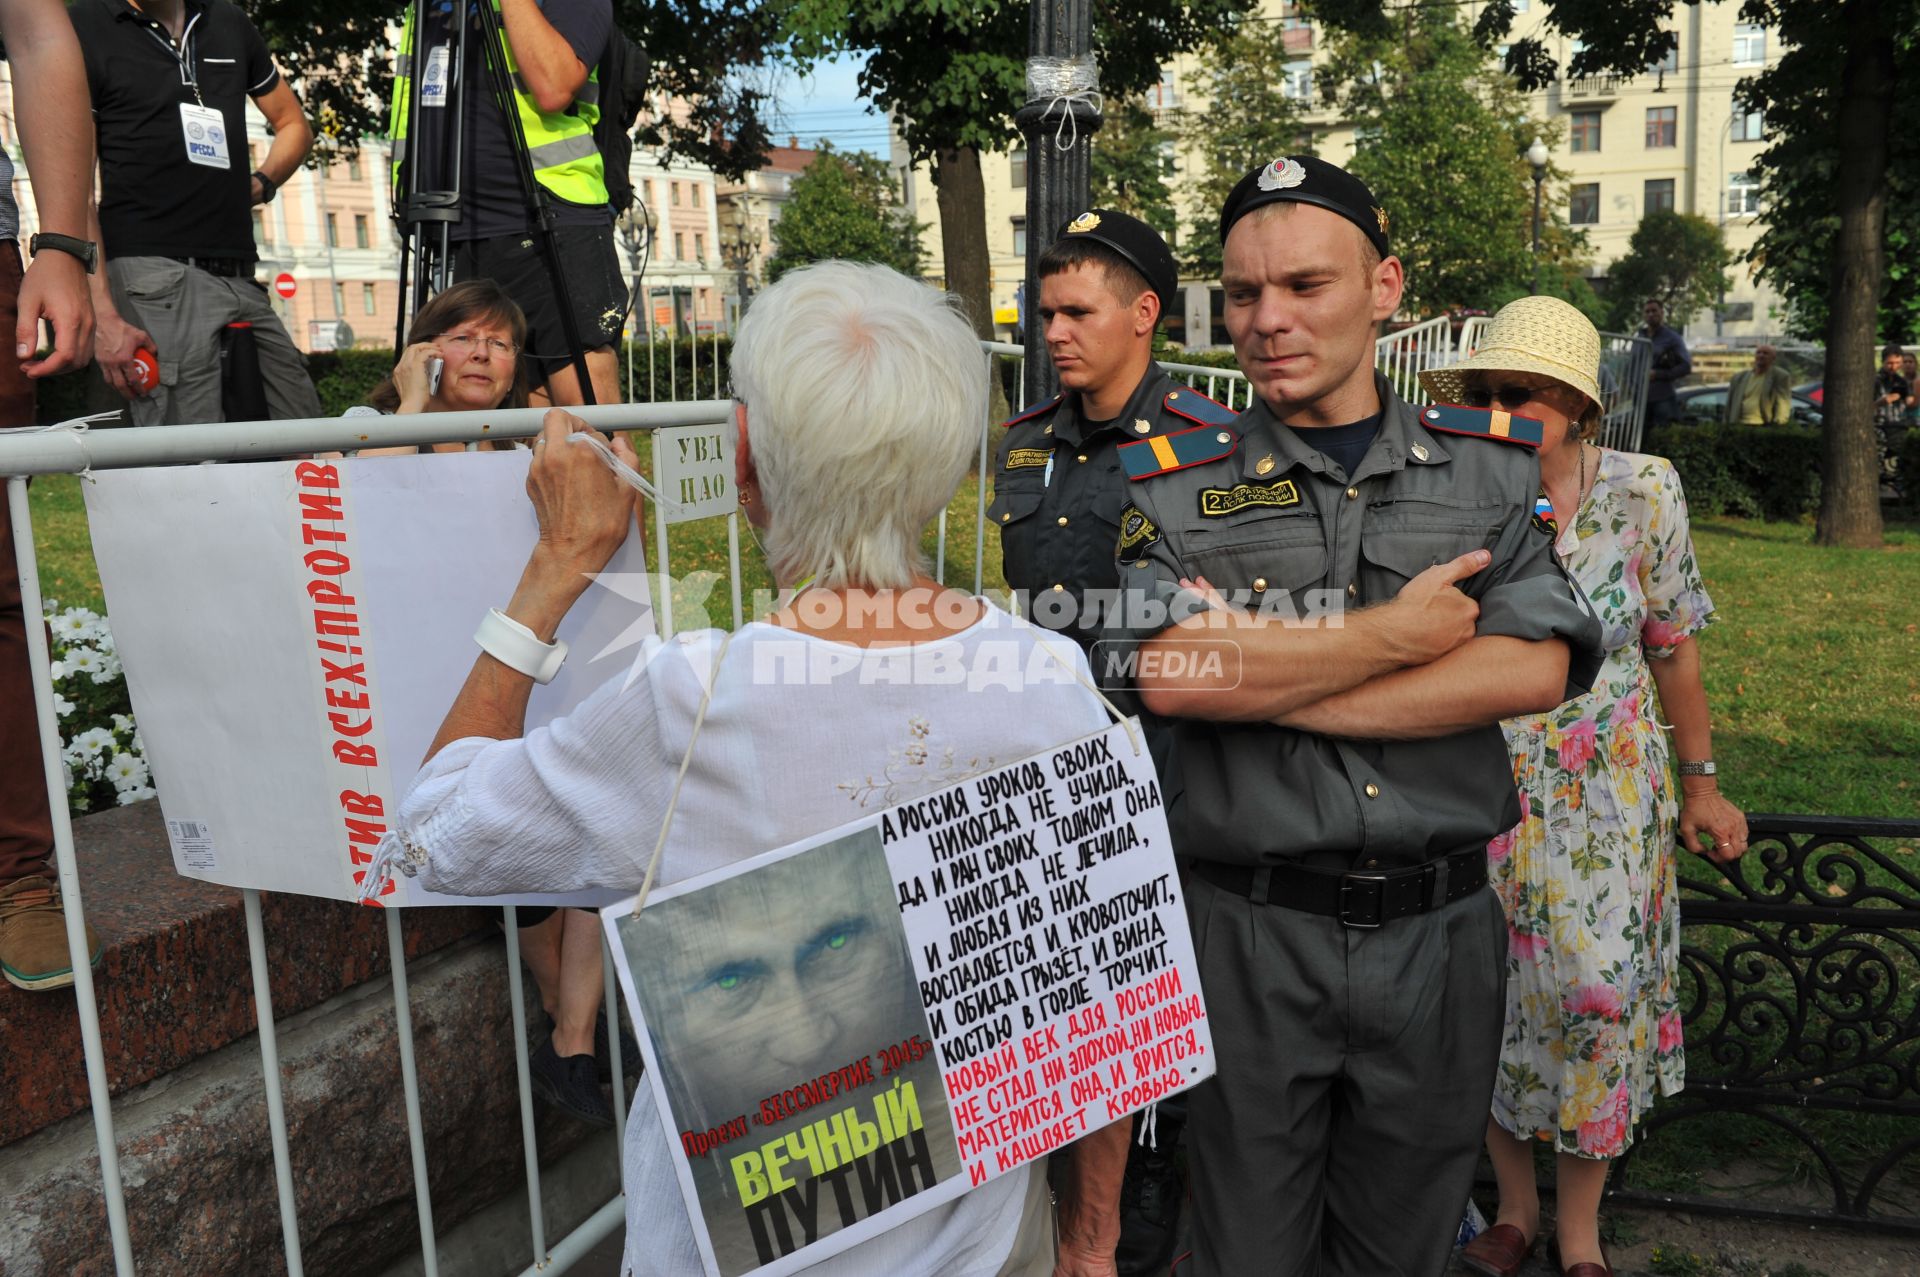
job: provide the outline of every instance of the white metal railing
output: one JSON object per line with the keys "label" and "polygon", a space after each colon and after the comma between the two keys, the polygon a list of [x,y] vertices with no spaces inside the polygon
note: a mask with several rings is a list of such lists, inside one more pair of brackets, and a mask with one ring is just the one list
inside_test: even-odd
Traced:
{"label": "white metal railing", "polygon": [[[390,446],[527,438],[538,433],[543,412],[520,410],[99,430],[66,427],[0,432],[0,470],[8,489],[24,607],[29,619],[43,614],[26,476],[152,465],[276,459],[284,455]],[[117,1273],[127,1277],[135,1271],[92,976],[84,934],[84,909],[63,780],[45,630],[27,625],[39,731],[54,822],[56,870],[64,900],[96,1140]],[[532,1261],[522,1276],[562,1272],[622,1223],[622,1199],[610,1200],[578,1228],[549,1246],[545,1234],[526,1047],[526,1006],[511,906],[505,930],[529,1204]],[[243,891],[266,1098],[288,1272],[300,1277],[301,1251],[259,891]],[[437,1273],[437,1253],[412,1040],[400,913],[394,909],[386,919],[424,1271]],[[1443,317],[1379,339],[1376,363],[1405,398],[1419,400],[1418,373],[1468,354],[1485,321],[1469,320],[1456,347]],[[1610,397],[1606,441],[1614,447],[1637,444],[1650,345],[1644,339],[1608,334],[1602,374]],[[727,422],[730,401],[716,398],[573,409],[590,424],[611,432]],[[1236,411],[1251,405],[1252,387],[1240,369],[1166,362],[1167,372]],[[972,589],[983,592],[987,491],[996,421],[982,422],[975,501]],[[1016,412],[1022,404],[1023,347],[988,341],[990,383],[999,384]],[[729,515],[728,556],[734,626],[742,621],[741,552],[737,515]],[[689,394],[721,389],[717,357],[710,356],[704,388],[696,350],[686,388]],[[656,502],[657,572],[670,576],[671,530]],[[937,526],[936,577],[946,580],[949,515],[942,511]],[[617,984],[602,940],[610,1025],[618,1026]],[[656,617],[663,636],[673,631],[671,604],[664,589]],[[621,1078],[619,1033],[609,1033],[612,1074]],[[615,1103],[616,1147],[624,1138],[625,1104]],[[659,392],[649,331],[649,395]],[[677,371],[668,372],[668,396],[681,390]],[[677,342],[668,339],[669,369],[677,369]]]}

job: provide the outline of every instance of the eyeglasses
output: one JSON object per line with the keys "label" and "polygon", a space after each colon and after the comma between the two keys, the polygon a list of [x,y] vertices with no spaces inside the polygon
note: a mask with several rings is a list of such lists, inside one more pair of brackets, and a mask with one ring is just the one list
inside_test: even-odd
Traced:
{"label": "eyeglasses", "polygon": [[442,335],[437,340],[449,350],[463,357],[470,356],[483,342],[490,354],[503,357],[516,357],[519,348],[512,343],[496,338],[484,338],[471,334]]}
{"label": "eyeglasses", "polygon": [[1489,407],[1496,399],[1503,410],[1516,411],[1542,393],[1542,388],[1515,385],[1495,389],[1481,388],[1463,388],[1461,396],[1463,406],[1481,408]]}

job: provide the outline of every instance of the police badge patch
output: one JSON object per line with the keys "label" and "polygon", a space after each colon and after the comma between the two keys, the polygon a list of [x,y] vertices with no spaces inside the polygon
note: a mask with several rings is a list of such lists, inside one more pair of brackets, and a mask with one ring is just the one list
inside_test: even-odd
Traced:
{"label": "police badge patch", "polygon": [[1531,520],[1534,527],[1547,535],[1550,540],[1557,540],[1558,533],[1556,517],[1550,498],[1543,492],[1537,496]]}
{"label": "police badge patch", "polygon": [[1009,452],[1005,466],[1007,470],[1042,467],[1046,465],[1051,455],[1050,451],[1045,449],[1014,449]]}
{"label": "police badge patch", "polygon": [[1131,563],[1141,558],[1148,547],[1161,538],[1156,525],[1135,506],[1129,505],[1124,510],[1121,519],[1116,551],[1118,561]]}
{"label": "police badge patch", "polygon": [[1300,504],[1301,498],[1293,481],[1288,478],[1268,484],[1238,484],[1231,488],[1206,488],[1199,491],[1200,515],[1209,518],[1226,517],[1246,508],[1257,507],[1287,507]]}

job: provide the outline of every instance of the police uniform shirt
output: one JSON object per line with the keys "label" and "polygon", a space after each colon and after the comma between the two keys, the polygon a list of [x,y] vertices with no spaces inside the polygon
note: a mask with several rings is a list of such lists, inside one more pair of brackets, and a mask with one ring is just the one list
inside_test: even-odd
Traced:
{"label": "police uniform shirt", "polygon": [[1129,486],[1117,459],[1117,445],[1233,419],[1233,412],[1170,378],[1157,364],[1151,364],[1122,411],[1110,423],[1087,423],[1078,393],[1069,393],[1008,422],[999,448],[989,521],[1001,531],[1004,576],[1010,588],[1028,595],[1027,615],[1037,624],[1068,634],[1084,646],[1099,638],[1099,618],[1089,615],[1089,591],[1110,594],[1120,584],[1113,556]]}
{"label": "police uniform shirt", "polygon": [[[69,10],[87,72],[100,169],[99,217],[105,257],[158,256],[256,260],[253,227],[246,102],[271,92],[282,81],[261,36],[243,12],[225,0],[185,0],[183,41],[177,46],[166,27],[123,0],[76,0]],[[224,117],[229,164],[225,169],[188,160],[181,105],[203,104]]]}
{"label": "police uniform shirt", "polygon": [[[1102,639],[1135,646],[1167,628],[1180,579],[1203,577],[1224,594],[1256,609],[1286,590],[1286,605],[1303,613],[1317,602],[1339,612],[1389,600],[1419,572],[1473,549],[1489,548],[1493,563],[1460,585],[1481,607],[1476,633],[1534,640],[1561,637],[1571,649],[1567,696],[1586,691],[1601,662],[1600,627],[1554,558],[1551,535],[1533,521],[1540,472],[1531,447],[1428,431],[1382,377],[1375,380],[1384,411],[1379,435],[1351,476],[1274,418],[1260,401],[1240,419],[1240,439],[1209,459],[1132,482],[1122,517],[1141,527],[1117,552],[1124,587],[1139,591],[1147,605],[1113,618]],[[1199,858],[1246,865],[1296,860],[1326,868],[1399,869],[1484,843],[1520,821],[1507,747],[1497,724],[1427,741],[1342,740],[1267,724],[1216,723],[1187,719],[1174,724],[1174,746],[1181,760],[1186,800],[1169,811],[1177,846]]]}

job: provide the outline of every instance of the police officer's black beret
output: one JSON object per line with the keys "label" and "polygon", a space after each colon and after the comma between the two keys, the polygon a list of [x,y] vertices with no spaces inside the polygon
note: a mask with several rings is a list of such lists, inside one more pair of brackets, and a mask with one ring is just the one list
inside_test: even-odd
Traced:
{"label": "police officer's black beret", "polygon": [[1174,305],[1178,284],[1178,271],[1172,252],[1162,237],[1147,224],[1124,213],[1094,208],[1072,219],[1059,229],[1057,241],[1093,240],[1111,249],[1140,272],[1160,300],[1162,316],[1170,314]]}
{"label": "police officer's black beret", "polygon": [[1315,204],[1343,216],[1360,228],[1383,259],[1391,254],[1388,239],[1389,217],[1363,182],[1339,167],[1310,155],[1279,158],[1241,178],[1227,198],[1220,219],[1220,235],[1223,246],[1233,225],[1247,213],[1262,205],[1284,201]]}

